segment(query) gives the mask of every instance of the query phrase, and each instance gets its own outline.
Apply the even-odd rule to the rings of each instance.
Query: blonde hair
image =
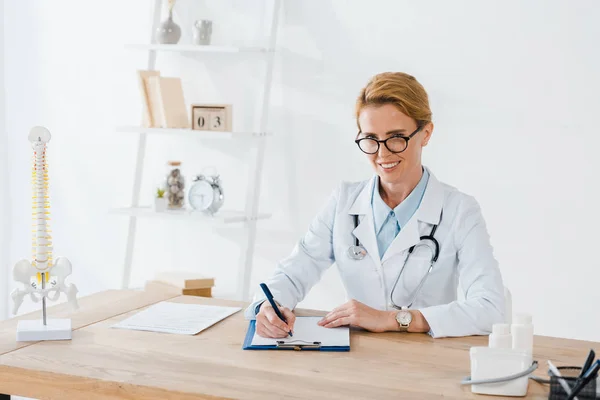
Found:
[[[368,106],[380,106],[386,104],[391,104],[398,108],[404,114],[414,119],[419,127],[424,125],[432,121],[432,113],[430,109],[428,97],[427,93],[422,85],[412,76],[408,74],[400,72],[384,72],[374,76],[361,91],[357,99],[355,109],[357,125],[359,116],[362,109]]]

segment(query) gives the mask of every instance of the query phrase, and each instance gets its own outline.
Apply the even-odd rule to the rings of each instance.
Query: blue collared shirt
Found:
[[[427,170],[423,168],[423,174],[418,184],[408,196],[408,197],[392,210],[382,199],[379,192],[379,177],[375,177],[376,181],[373,186],[373,190],[371,198],[371,203],[373,211],[374,224],[380,258],[382,258],[388,248],[396,236],[407,223],[417,210],[420,204],[426,189],[429,177]]]
[[[406,225],[407,223],[417,210],[420,205],[423,196],[428,183],[429,173],[424,168],[422,177],[417,185],[405,200],[403,201],[393,210],[382,200],[378,190],[379,186],[379,177],[375,177],[375,182],[373,186],[373,191],[371,195],[371,202],[373,213],[375,230],[380,256],[381,258],[402,227]],[[265,300],[259,300],[254,305],[254,315],[256,315],[260,306]]]

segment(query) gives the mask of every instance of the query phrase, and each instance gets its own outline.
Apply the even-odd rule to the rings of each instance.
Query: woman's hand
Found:
[[[330,328],[349,325],[362,328],[374,332],[398,331],[400,327],[396,319],[396,315],[398,311],[385,311],[377,310],[355,300],[351,300],[327,314],[318,324],[325,327]],[[416,310],[409,310],[412,316],[412,321],[407,332],[428,332],[431,328],[420,311]]]
[[[329,328],[351,325],[350,326],[360,327],[373,332],[383,332],[391,330],[397,330],[398,325],[395,319],[395,312],[377,310],[355,300],[352,300],[332,310],[317,324]]]
[[[269,302],[265,301],[261,305],[258,313],[256,317],[256,331],[259,336],[269,338],[284,338],[289,336],[289,332],[293,332],[294,323],[296,318],[292,311],[285,307],[279,307],[280,311],[287,321],[287,324],[280,319]]]

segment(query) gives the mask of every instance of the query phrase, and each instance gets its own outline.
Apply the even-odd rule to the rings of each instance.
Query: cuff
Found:
[[[263,299],[261,299],[250,304],[247,308],[245,312],[245,317],[248,319],[255,319],[257,314],[259,313],[260,306],[267,300]],[[279,302],[275,300],[275,302],[279,307],[283,307],[282,306]]]
[[[266,300],[264,299],[260,299],[250,304],[246,309],[244,314],[245,314],[246,319],[251,320],[255,319],[258,313],[260,305]]]
[[[257,304],[256,305],[254,309],[254,315],[256,316],[259,312],[260,306],[265,302],[263,301],[262,301]]]
[[[275,303],[281,307],[286,307],[292,310],[294,309],[296,304],[293,297],[288,294],[280,292],[274,289],[271,289],[274,299]],[[253,302],[247,307],[244,314],[246,319],[250,320],[255,319],[258,312],[258,308],[266,299],[265,295],[261,293],[255,297]]]
[[[433,306],[431,307],[427,307],[419,310],[427,322],[430,328],[429,332],[426,333],[433,338],[437,338],[441,336],[435,334],[444,331],[441,329],[439,315],[442,311],[439,306]]]

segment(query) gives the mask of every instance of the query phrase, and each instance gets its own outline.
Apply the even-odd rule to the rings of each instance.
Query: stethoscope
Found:
[[[410,308],[414,302],[422,287],[433,268],[439,256],[440,250],[440,244],[434,236],[439,224],[435,224],[432,229],[429,235],[421,236],[419,243],[409,248],[408,254],[391,290],[390,297],[390,305],[398,310]],[[393,299],[394,292],[410,256],[416,247],[421,245],[425,245],[430,249],[432,256],[428,270],[413,293],[409,303],[407,306],[398,306]],[[365,247],[360,243],[359,239],[355,236],[355,244],[349,247],[347,254],[350,259],[358,261],[363,259],[367,254]],[[354,215],[354,227],[357,228],[359,221],[358,215]]]

